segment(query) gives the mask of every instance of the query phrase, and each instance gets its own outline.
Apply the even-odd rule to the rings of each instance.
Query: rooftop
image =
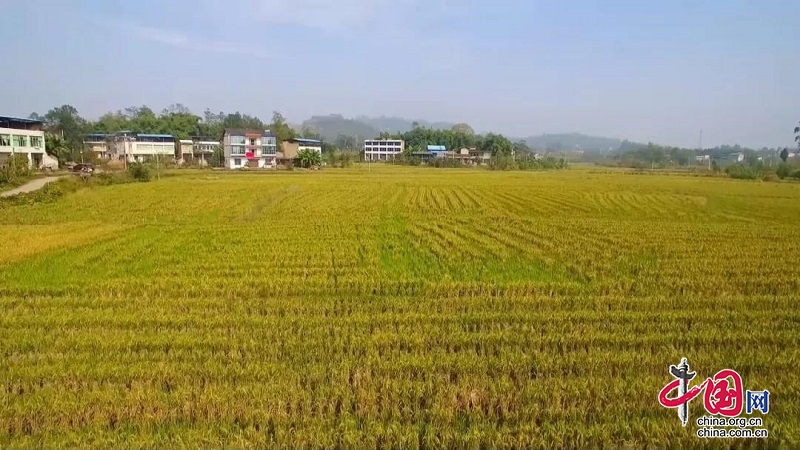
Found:
[[[25,118],[21,118],[8,116],[0,116],[0,123],[9,122],[15,122],[25,124],[43,124],[43,121]]]
[[[12,117],[4,116],[0,116],[0,128],[7,128],[23,130],[34,131],[41,131],[44,124],[42,121],[30,119]]]
[[[155,134],[139,133],[138,132],[137,137],[146,138],[174,138],[174,136],[173,135],[165,134]]]
[[[428,151],[446,151],[446,147],[443,145],[428,145],[427,148]]]
[[[290,140],[291,141],[306,144],[320,144],[321,146],[322,141],[320,140],[313,139],[299,138],[295,138]]]
[[[225,134],[230,135],[242,136],[249,135],[255,135],[257,134],[263,137],[274,137],[270,130],[246,129],[238,129],[232,128],[230,129],[225,129]]]

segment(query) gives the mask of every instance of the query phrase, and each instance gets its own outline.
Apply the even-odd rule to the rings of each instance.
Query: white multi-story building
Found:
[[[24,154],[27,158],[30,166],[37,168],[58,168],[58,161],[46,153],[43,122],[37,120],[7,117],[0,117],[0,164],[14,154]]]
[[[159,134],[152,134],[125,132],[119,132],[114,137],[112,156],[118,159],[126,159],[130,162],[141,162],[154,158],[171,159],[175,157],[175,139],[173,135]]]
[[[381,140],[366,140],[364,143],[364,155],[365,161],[381,161],[394,160],[398,155],[402,153],[405,147],[404,141],[400,140],[395,140],[383,139]]]
[[[223,139],[225,168],[238,169],[245,167],[256,168],[276,168],[277,142],[276,137],[267,130],[226,129]]]

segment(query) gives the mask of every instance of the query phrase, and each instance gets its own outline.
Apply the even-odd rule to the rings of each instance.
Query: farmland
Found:
[[[391,448],[766,447],[798,448],[800,437],[800,185],[585,170],[499,173],[486,171],[373,167],[310,173],[242,174],[185,171],[151,182],[84,189],[51,203],[0,207],[0,448],[79,447]],[[698,440],[693,423],[683,429],[676,413],[657,404],[658,391],[672,379],[666,369],[686,356],[701,380],[726,367],[738,370],[748,389],[770,389],[770,412],[763,418],[770,440]],[[705,414],[698,399],[689,405],[692,419]]]

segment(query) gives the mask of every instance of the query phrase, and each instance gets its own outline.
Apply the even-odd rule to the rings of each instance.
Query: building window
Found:
[[[241,165],[241,160],[242,159],[236,158],[234,160],[234,165],[237,166]]]
[[[12,144],[11,143],[10,135],[6,134],[0,134],[0,146],[8,147]]]
[[[12,138],[13,144],[11,144],[15,147],[27,147],[27,141],[26,136],[18,135],[13,135]]]
[[[245,147],[243,146],[232,146],[231,149],[231,154],[238,155],[244,155],[245,153]]]
[[[245,137],[243,136],[231,136],[230,139],[230,143],[233,145],[244,145],[245,143]]]
[[[38,136],[31,136],[30,139],[30,146],[36,148],[41,148],[42,146],[42,137]]]

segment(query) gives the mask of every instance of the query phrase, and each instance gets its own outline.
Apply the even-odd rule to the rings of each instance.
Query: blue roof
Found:
[[[428,145],[427,148],[428,151],[435,151],[433,152],[440,151],[446,151],[446,147],[443,145]]]
[[[27,124],[43,124],[44,122],[43,121],[25,118],[21,118],[6,116],[0,116],[0,122],[15,122]]]
[[[163,134],[150,134],[141,133],[137,134],[137,137],[150,138],[174,138],[173,135]]]
[[[292,140],[301,143],[317,144],[321,144],[322,142],[323,141],[313,139],[297,138],[296,138]]]

